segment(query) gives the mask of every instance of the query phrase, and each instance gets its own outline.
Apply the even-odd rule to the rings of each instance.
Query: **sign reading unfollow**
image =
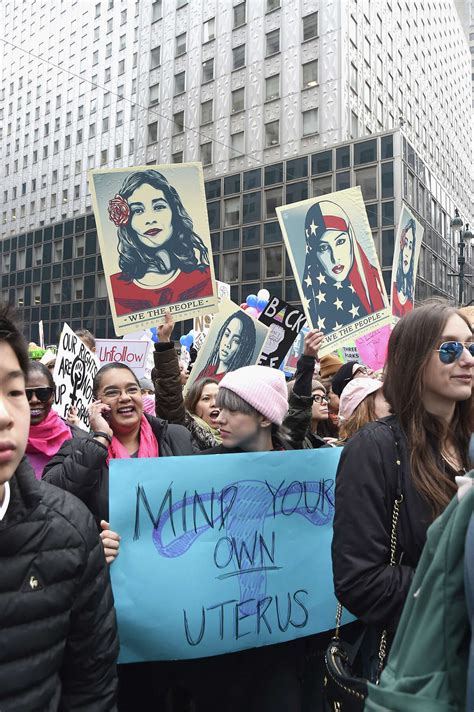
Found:
[[[204,657],[283,642],[333,628],[336,605],[333,589],[330,547],[334,509],[334,480],[341,449],[256,453],[111,461],[110,488],[110,526],[121,535],[120,554],[110,569],[119,624],[122,663]]]

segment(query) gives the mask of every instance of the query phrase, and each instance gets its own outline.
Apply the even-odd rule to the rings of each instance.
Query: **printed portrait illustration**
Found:
[[[217,301],[210,248],[204,192],[199,183],[202,174],[195,164],[182,164],[180,173],[173,167],[142,168],[129,170],[92,171],[91,189],[95,194],[94,206],[105,273],[108,278],[109,298],[119,325],[138,321],[130,317],[157,308],[186,303],[173,314],[175,320],[188,318],[196,313],[213,312]],[[199,299],[204,299],[209,308],[191,312]],[[200,224],[196,228],[195,216]]]
[[[215,315],[208,333],[195,362],[187,385],[188,389],[193,381],[207,377],[212,377],[219,382],[228,371],[232,371],[242,367],[257,363],[269,330],[267,326],[260,323],[230,301],[221,302],[219,313]]]
[[[414,306],[415,284],[423,230],[421,226],[404,205],[400,217],[400,222],[394,252],[394,260],[392,270],[392,287],[391,294],[392,316],[399,318],[412,311]]]

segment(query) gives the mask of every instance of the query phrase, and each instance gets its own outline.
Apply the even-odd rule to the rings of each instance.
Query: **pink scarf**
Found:
[[[40,453],[45,455],[51,457],[57,453],[63,443],[67,440],[72,439],[71,431],[67,424],[63,421],[55,411],[51,409],[48,415],[41,423],[34,425],[30,425],[29,434],[26,450],[27,453]]]
[[[159,452],[158,443],[151,427],[147,419],[142,415],[140,431],[140,436],[138,453],[137,458],[151,458],[159,456]],[[108,449],[107,465],[110,459],[119,459],[130,458],[131,456],[127,450],[120,442],[115,435],[112,438],[112,442]]]

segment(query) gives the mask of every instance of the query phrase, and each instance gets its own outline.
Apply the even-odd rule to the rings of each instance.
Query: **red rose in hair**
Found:
[[[108,211],[110,220],[118,227],[127,224],[130,214],[130,209],[126,200],[120,195],[116,194],[109,202]]]

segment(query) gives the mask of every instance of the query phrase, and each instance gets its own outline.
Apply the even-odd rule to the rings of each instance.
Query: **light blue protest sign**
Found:
[[[203,657],[286,641],[333,628],[337,601],[333,593],[330,547],[334,509],[334,480],[341,449],[329,448],[316,450],[116,460],[110,466],[110,527],[121,535],[120,554],[111,567],[121,646],[120,663]]]

